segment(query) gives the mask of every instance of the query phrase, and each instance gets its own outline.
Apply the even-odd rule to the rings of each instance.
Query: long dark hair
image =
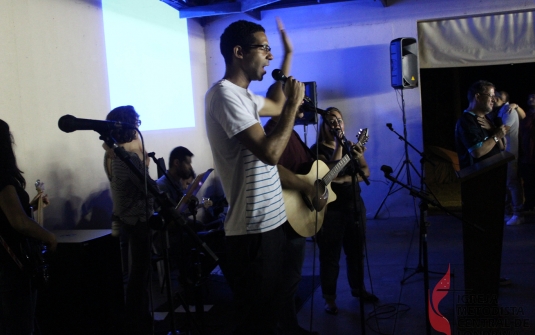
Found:
[[[0,174],[6,176],[10,176],[16,179],[24,189],[26,185],[26,182],[23,176],[23,172],[17,167],[16,159],[14,154],[13,147],[14,142],[13,137],[10,131],[9,126],[6,122],[0,119]]]
[[[124,123],[135,124],[139,117],[133,106],[129,105],[125,106],[120,106],[115,108],[107,114],[106,120],[111,121],[118,121]],[[135,139],[136,135],[136,130],[128,129],[118,129],[111,132],[112,137],[119,143],[126,143],[130,142]]]
[[[320,143],[325,140],[326,137],[324,125],[325,120],[325,116],[323,114],[320,121],[320,128],[319,126],[320,131],[319,134],[318,143]],[[335,111],[339,113],[342,117],[343,119],[343,115],[339,109],[335,107],[329,107],[325,110],[327,116],[328,115],[332,114],[330,113]]]

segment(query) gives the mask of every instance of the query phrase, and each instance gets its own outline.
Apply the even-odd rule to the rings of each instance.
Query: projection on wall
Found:
[[[195,126],[187,24],[187,19],[180,19],[176,10],[161,2],[153,0],[102,0],[110,98],[111,108],[123,105],[134,105],[142,120],[141,131],[193,127]]]

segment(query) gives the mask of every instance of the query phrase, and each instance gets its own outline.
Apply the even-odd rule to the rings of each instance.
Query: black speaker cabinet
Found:
[[[305,88],[305,96],[310,97],[310,102],[306,106],[302,106],[301,111],[303,114],[303,118],[296,118],[294,125],[302,125],[317,124],[316,113],[313,108],[317,107],[317,89],[316,82],[312,82],[304,82]]]
[[[418,86],[418,72],[417,55],[418,51],[417,46],[416,39],[412,38],[397,38],[391,42],[390,47],[391,73],[391,85],[395,88],[414,88]]]
[[[50,277],[49,285],[38,292],[36,319],[43,335],[68,335],[118,334],[119,323],[124,309],[124,298],[119,239],[111,237],[110,230],[62,230],[53,232],[58,236],[58,250],[48,258]]]

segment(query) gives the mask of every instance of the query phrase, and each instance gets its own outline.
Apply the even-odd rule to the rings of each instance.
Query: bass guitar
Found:
[[[38,288],[46,285],[50,278],[47,260],[46,261],[47,249],[43,242],[32,238],[26,238],[26,254],[27,264],[35,284]],[[44,207],[43,198],[44,190],[44,183],[37,179],[35,183],[36,192],[38,192],[37,209],[33,212],[35,221],[43,228],[44,223],[43,209]]]
[[[297,175],[298,178],[303,180],[312,185],[318,182],[325,185],[329,196],[326,204],[321,211],[314,210],[308,199],[297,190],[283,189],[283,195],[287,219],[295,232],[304,237],[309,237],[315,235],[322,227],[326,207],[331,202],[335,201],[337,197],[332,190],[330,184],[331,182],[347,164],[350,160],[350,156],[346,155],[331,169],[322,161],[316,160],[313,164],[308,174],[304,175]],[[354,145],[363,146],[368,141],[369,137],[368,129],[366,128],[361,130],[357,136],[359,141]],[[323,176],[322,180],[317,180],[315,176]]]
[[[3,236],[0,236],[0,243],[4,248],[10,257],[15,263],[19,269],[31,277],[34,284],[37,288],[44,286],[48,281],[49,277],[48,272],[48,265],[45,261],[44,254],[46,250],[43,243],[35,239],[22,234],[9,225],[6,226]],[[36,183],[37,192],[42,192],[44,185],[38,180]],[[42,200],[39,205],[42,210]]]

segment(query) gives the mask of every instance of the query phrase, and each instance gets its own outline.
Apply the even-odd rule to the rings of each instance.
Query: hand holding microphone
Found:
[[[293,84],[298,83],[302,90],[299,95],[295,95],[294,98],[298,99],[298,101],[303,101],[303,100],[309,103],[312,103],[312,100],[308,97],[304,95],[304,84],[298,81],[292,77],[290,75],[290,78],[286,77],[284,73],[279,69],[276,69],[272,71],[272,77],[277,81],[281,81],[284,85],[284,93],[289,100],[292,96],[289,94],[293,91],[288,91],[287,84],[289,82]]]

